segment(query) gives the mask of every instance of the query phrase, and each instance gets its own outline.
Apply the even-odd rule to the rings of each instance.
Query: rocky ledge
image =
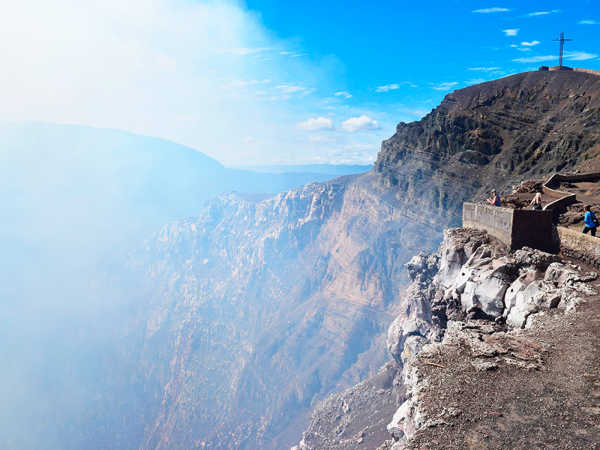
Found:
[[[394,360],[381,373],[388,373],[387,384],[375,386],[371,380],[331,397],[314,411],[312,422],[298,447],[304,450],[322,448],[375,448],[397,450],[407,448],[463,448],[470,445],[474,448],[524,448],[528,445],[567,448],[592,448],[598,440],[599,392],[599,303],[596,299],[597,274],[557,256],[526,248],[511,253],[498,242],[483,232],[459,228],[447,230],[437,254],[416,256],[406,265],[412,282],[405,295],[401,312],[388,329],[387,347]],[[392,417],[388,416],[386,438],[382,437],[383,419],[394,402],[398,406]],[[364,423],[366,410],[371,423]],[[352,400],[352,409],[343,409]]]

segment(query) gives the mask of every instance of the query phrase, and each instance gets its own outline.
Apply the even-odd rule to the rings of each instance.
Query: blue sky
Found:
[[[0,94],[4,100],[0,121],[28,120],[79,124],[120,129],[170,139],[193,147],[229,165],[326,162],[341,163],[366,163],[374,161],[382,139],[392,136],[397,122],[416,120],[436,106],[448,92],[475,83],[556,63],[559,44],[552,41],[562,31],[574,41],[566,43],[566,65],[600,69],[600,6],[597,1],[553,2],[516,2],[434,1],[417,3],[397,1],[285,2],[270,0],[229,1],[159,0],[150,3],[142,0],[118,1],[24,0],[7,4],[0,19],[1,56],[7,69],[0,74]]]

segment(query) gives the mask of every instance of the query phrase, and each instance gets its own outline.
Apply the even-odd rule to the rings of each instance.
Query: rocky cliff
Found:
[[[293,443],[305,425],[305,417],[314,401],[332,391],[348,387],[375,372],[386,359],[384,348],[385,329],[395,314],[396,300],[407,280],[402,266],[407,256],[421,247],[430,248],[436,244],[437,231],[429,225],[418,223],[387,203],[366,184],[352,177],[325,184],[313,184],[254,204],[233,195],[211,201],[199,217],[166,226],[140,257],[147,264],[148,283],[157,288],[148,303],[145,346],[141,358],[144,373],[155,391],[155,421],[147,428],[144,448],[190,448],[202,444],[209,448],[276,448]]]
[[[440,105],[419,122],[398,125],[396,135],[384,142],[373,172],[306,186],[255,204],[232,195],[211,201],[198,217],[166,226],[135,260],[146,271],[151,292],[144,318],[146,335],[140,363],[150,397],[149,408],[152,421],[146,426],[143,448],[284,448],[298,440],[313,405],[329,393],[348,387],[374,374],[377,378],[355,388],[357,398],[371,389],[383,393],[372,405],[374,421],[377,410],[393,411],[403,395],[402,374],[395,365],[377,372],[387,358],[384,344],[387,327],[396,316],[404,341],[391,346],[403,351],[441,337],[445,322],[460,313],[486,319],[502,316],[507,308],[496,299],[522,268],[517,264],[490,284],[497,294],[483,304],[476,286],[469,285],[471,307],[447,308],[456,298],[444,298],[444,306],[429,304],[433,289],[426,284],[418,290],[423,302],[405,303],[400,296],[407,283],[404,265],[414,253],[435,248],[445,227],[458,223],[461,202],[479,196],[491,186],[504,187],[529,176],[572,166],[599,153],[600,124],[600,77],[574,72],[530,72],[467,88],[448,95]],[[433,274],[439,270],[434,257],[425,264]],[[349,399],[334,417],[355,406]],[[373,443],[367,433],[354,439]],[[311,444],[308,436],[304,444],[311,448],[330,448]],[[362,427],[349,420],[352,430]]]
[[[299,446],[300,450],[325,449],[349,449],[462,448],[468,443],[474,448],[524,448],[535,444],[541,448],[591,448],[599,435],[593,425],[600,411],[595,407],[594,379],[599,355],[597,274],[549,254],[525,248],[512,253],[484,233],[466,229],[450,229],[436,254],[415,256],[406,266],[413,280],[402,301],[402,312],[389,327],[387,345],[393,359],[378,376],[340,394],[333,395],[315,409],[312,421]],[[387,383],[377,383],[383,373],[388,374]],[[393,415],[388,415],[392,405],[397,406]]]
[[[400,123],[393,137],[383,142],[375,167],[385,186],[394,187],[397,199],[406,208],[418,210],[424,202],[436,218],[458,213],[464,198],[478,198],[492,187],[506,188],[525,179],[571,168],[582,161],[596,157],[600,152],[600,76],[568,71],[548,72],[539,71],[523,73],[458,90],[446,96],[440,105],[418,122]]]

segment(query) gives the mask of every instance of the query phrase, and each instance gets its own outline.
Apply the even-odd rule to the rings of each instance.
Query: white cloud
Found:
[[[365,115],[362,115],[358,117],[353,117],[348,119],[342,123],[342,128],[347,131],[352,132],[360,131],[373,130],[379,129],[379,125],[377,121]]]
[[[269,79],[264,79],[262,80],[235,80],[225,85],[225,87],[234,88],[245,88],[247,87],[261,85],[270,83],[272,81]]]
[[[246,47],[238,47],[240,48],[235,48],[223,49],[219,51],[222,53],[227,53],[235,55],[243,56],[252,55],[260,53],[267,51],[272,49],[265,47],[252,48]]]
[[[553,9],[555,10],[543,11],[532,12],[527,14],[528,17],[533,17],[547,15],[551,14],[558,13],[561,11],[557,9]]]
[[[589,19],[585,20],[580,20],[578,23],[578,24],[583,25],[598,25],[596,24],[600,23],[595,20],[592,20]]]
[[[346,91],[339,91],[335,93],[334,96],[338,97],[342,97],[346,99],[348,99],[352,98],[352,94]]]
[[[433,89],[441,91],[447,91],[458,85],[459,83],[455,81],[451,81],[453,82],[443,82],[432,86]]]
[[[387,92],[399,89],[402,86],[408,86],[412,88],[416,88],[419,87],[415,84],[411,82],[407,81],[403,81],[403,82],[387,84],[387,85],[378,86],[375,90],[376,92],[380,93]]]
[[[493,13],[508,12],[511,10],[510,9],[502,7],[489,7],[491,8],[486,8],[474,10],[471,12],[476,13],[482,13],[486,14]]]
[[[468,68],[469,71],[473,71],[490,72],[496,71],[500,70],[500,67],[492,66],[494,67],[472,67]]]
[[[469,85],[473,85],[482,83],[486,81],[488,81],[482,78],[473,78],[475,79],[470,79],[466,81],[466,84]]]
[[[565,51],[564,56],[565,60],[577,61],[581,61],[594,59],[600,56],[597,54],[578,51]],[[556,55],[544,55],[542,56],[534,56],[530,57],[520,58],[513,59],[513,61],[523,63],[535,63],[556,60],[558,59]]]
[[[280,40],[237,0],[202,1],[158,0],[105,0],[101,2],[64,0],[21,0],[17,2],[4,2],[0,22],[0,39],[11,46],[0,46],[0,59],[5,70],[0,70],[0,121],[34,121],[76,124],[123,130],[169,139],[200,150],[226,164],[247,163],[267,163],[283,156],[290,162],[311,159],[316,154],[328,158],[329,153],[306,148],[306,135],[294,125],[313,115],[319,99],[312,92],[332,92],[338,82],[326,68],[310,59],[293,57],[303,49],[288,46],[288,42]],[[0,149],[0,166],[4,157]]]
[[[543,56],[536,56],[519,58],[513,59],[514,62],[527,63],[535,63],[549,61],[553,60],[558,58],[554,55],[545,55]]]
[[[517,36],[520,29],[519,28],[515,28],[513,29],[505,29],[501,31],[504,33],[505,33],[505,35],[509,37],[513,36]]]
[[[280,51],[279,54],[285,56],[294,57],[299,57],[306,56],[304,55],[306,54],[297,52],[289,51]]]
[[[277,85],[275,88],[280,91],[286,94],[293,94],[297,93],[305,95],[309,93],[313,92],[314,89],[303,87],[305,86],[298,85],[284,84],[280,84],[282,85]]]
[[[332,120],[328,118],[322,117],[318,117],[316,118],[310,118],[303,122],[298,123],[297,126],[300,129],[307,131],[312,131],[333,130],[334,126]]]
[[[533,41],[525,41],[521,42],[522,47],[523,46],[530,47],[535,46],[540,44],[540,41],[535,40]]]
[[[400,88],[399,84],[395,83],[391,83],[393,84],[390,84],[379,86],[376,88],[376,92],[380,93],[383,92],[388,92],[394,90],[396,90]]]
[[[594,59],[598,57],[598,54],[577,51],[571,52],[573,51],[565,51],[564,56],[564,58],[569,60],[576,61],[581,61]]]

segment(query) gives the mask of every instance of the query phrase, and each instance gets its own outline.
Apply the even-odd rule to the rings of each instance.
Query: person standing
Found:
[[[497,207],[501,206],[501,201],[500,197],[497,193],[495,189],[494,188],[491,192],[492,196],[491,197],[487,199],[487,203],[491,204],[489,205],[497,206]]]
[[[534,197],[529,205],[534,210],[542,210],[542,195],[540,191],[537,191]]]
[[[595,215],[591,210],[590,206],[586,205],[584,208],[585,213],[584,218],[584,225],[583,232],[585,235],[589,231],[592,236],[596,237],[596,230],[598,225],[598,221]]]

